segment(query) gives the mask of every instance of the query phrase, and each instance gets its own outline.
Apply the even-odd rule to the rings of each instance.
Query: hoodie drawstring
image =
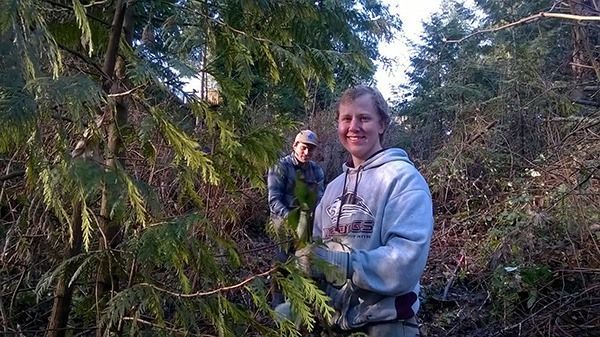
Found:
[[[347,182],[348,174],[349,169],[346,169],[344,178],[344,182],[342,190],[342,194],[340,198],[340,204],[336,221],[336,231],[339,231],[339,223],[342,211],[342,208],[344,204],[344,196]]]
[[[356,198],[358,185],[359,177],[362,167],[363,166],[359,166],[356,173],[355,183],[354,188],[351,194],[350,200],[346,201],[346,190],[349,168],[345,172],[344,182],[342,190],[342,194],[340,197],[340,204],[336,221],[336,231],[339,232],[339,223],[341,216],[343,207],[346,203],[351,204],[356,204]]]

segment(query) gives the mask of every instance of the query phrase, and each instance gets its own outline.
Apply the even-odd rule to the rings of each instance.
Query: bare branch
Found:
[[[540,13],[527,17],[521,19],[517,21],[503,25],[499,27],[484,29],[470,34],[460,39],[454,40],[445,40],[446,43],[461,43],[466,40],[474,36],[486,33],[494,32],[510,28],[518,25],[527,24],[537,21],[541,19],[550,18],[564,19],[568,20],[581,21],[600,21],[600,16],[584,16],[568,14],[558,13],[540,12]]]
[[[126,91],[112,94],[108,94],[108,97],[115,97],[124,96],[128,95],[134,91],[142,87],[144,85],[139,85],[141,86],[138,86]]]
[[[76,51],[71,49],[66,46],[59,43],[58,42],[58,46],[62,49],[77,57],[85,63],[91,66],[99,72],[102,77],[106,80],[111,80],[110,76],[106,73],[104,71],[101,67],[92,60],[89,58]]]
[[[9,180],[13,178],[19,177],[24,175],[25,173],[25,171],[23,170],[21,171],[16,171],[3,176],[0,176],[0,181],[4,181]]]
[[[65,5],[55,1],[49,0],[45,0],[43,1],[47,3],[61,8],[67,9],[74,12],[74,8],[70,6]],[[104,25],[110,27],[109,23],[103,20],[88,13],[86,13],[86,16],[91,19]],[[100,3],[95,3],[98,4]]]
[[[147,283],[139,283],[138,286],[143,286],[150,287],[154,289],[177,297],[184,298],[188,298],[195,297],[212,295],[217,293],[236,289],[242,287],[258,277],[263,277],[268,275],[276,271],[278,267],[274,267],[264,272],[253,276],[252,276],[237,284],[207,291],[203,292],[199,291],[191,294],[178,293],[165,289],[159,287],[155,285]]]

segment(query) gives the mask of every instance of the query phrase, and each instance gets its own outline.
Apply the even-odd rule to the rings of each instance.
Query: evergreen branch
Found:
[[[130,205],[134,212],[136,220],[144,227],[146,220],[146,208],[145,201],[138,187],[127,173],[119,166],[118,173],[121,179],[125,183],[125,187],[129,201]]]
[[[248,37],[257,41],[262,42],[266,42],[270,44],[277,44],[271,40],[251,35],[243,31],[236,29],[232,27],[226,23],[216,18],[211,17],[201,13],[201,16],[203,16],[207,19],[212,21],[220,25],[233,32],[243,36]]]
[[[499,27],[492,28],[480,30],[472,33],[462,38],[455,40],[448,40],[444,39],[444,42],[449,43],[460,43],[477,35],[488,33],[495,32],[506,29],[523,24],[528,24],[540,20],[540,19],[551,18],[563,19],[577,21],[600,21],[600,16],[583,16],[570,14],[558,13],[540,12],[540,13],[526,17],[514,22],[503,25]]]
[[[79,0],[72,0],[73,8],[77,24],[81,32],[81,43],[87,45],[88,51],[89,56],[91,57],[93,53],[93,42],[91,29],[89,23],[86,16],[87,12],[85,8]]]
[[[192,170],[196,170],[200,169],[203,179],[212,184],[217,184],[219,181],[219,177],[215,169],[213,162],[206,153],[201,150],[199,143],[180,129],[170,121],[165,118],[158,110],[148,106],[145,102],[140,102],[151,114],[161,131],[163,137],[175,151],[177,160],[183,159]]]
[[[251,282],[255,279],[260,277],[264,277],[276,271],[279,267],[274,267],[259,274],[254,275],[237,284],[223,287],[203,292],[199,291],[194,293],[188,294],[178,293],[165,289],[159,287],[155,285],[147,283],[140,283],[136,285],[141,286],[149,287],[161,292],[166,293],[173,296],[181,298],[188,298],[213,295],[222,292],[233,290],[242,287]]]
[[[255,40],[261,42],[266,42],[272,44],[276,44],[276,43],[268,39],[255,36],[247,33],[241,30],[234,28],[223,21],[219,19],[201,12],[188,8],[184,6],[180,6],[170,2],[162,1],[161,3],[168,6],[172,6],[179,10],[185,11],[190,13],[194,15],[198,15],[223,27],[235,33]],[[192,23],[182,23],[181,26],[196,27],[202,27],[204,26]]]

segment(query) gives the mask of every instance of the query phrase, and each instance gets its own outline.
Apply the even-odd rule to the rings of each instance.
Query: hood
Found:
[[[352,161],[351,160],[347,162],[342,165],[343,172],[348,172],[348,170],[356,170],[363,171],[374,168],[378,167],[386,163],[394,161],[403,161],[413,166],[414,166],[413,162],[408,158],[408,154],[402,149],[398,148],[388,148],[377,152],[356,168],[351,166]]]

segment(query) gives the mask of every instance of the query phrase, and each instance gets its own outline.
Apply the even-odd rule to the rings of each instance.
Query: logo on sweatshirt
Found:
[[[373,231],[374,221],[374,215],[368,206],[361,197],[351,192],[345,194],[335,199],[325,210],[330,218],[332,226],[324,229],[324,234],[325,238],[342,235],[363,236],[370,237]]]

